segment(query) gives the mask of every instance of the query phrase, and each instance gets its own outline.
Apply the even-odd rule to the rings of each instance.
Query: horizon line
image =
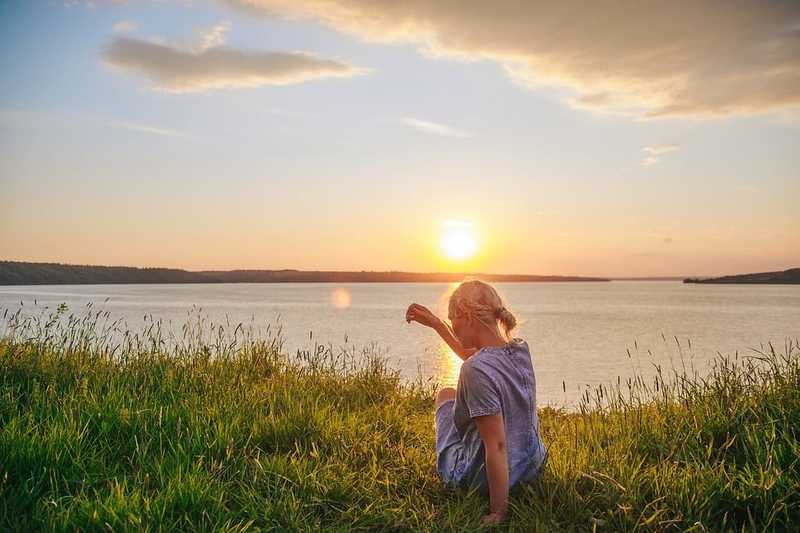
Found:
[[[65,263],[54,261],[31,261],[8,259],[0,259],[0,263],[18,263],[36,265],[55,265],[71,267],[129,268],[144,270],[176,270],[191,273],[269,272],[333,273],[363,273],[380,274],[385,273],[434,275],[495,276],[513,277],[518,276],[541,277],[564,277],[597,278],[612,280],[657,280],[720,277],[731,275],[749,274],[752,272],[731,274],[729,273],[717,273],[712,275],[680,274],[654,275],[598,275],[576,274],[522,274],[516,273],[508,274],[468,271],[436,271],[430,272],[399,270],[334,270],[283,268],[231,268],[225,269],[217,268],[189,269],[181,267],[149,266],[142,266],[107,264],[71,263]],[[781,272],[787,270],[787,268],[778,269],[751,273]]]

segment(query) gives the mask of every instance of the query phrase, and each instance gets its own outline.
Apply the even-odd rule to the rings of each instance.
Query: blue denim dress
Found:
[[[523,339],[515,338],[504,346],[482,348],[461,365],[455,400],[443,403],[435,413],[437,469],[446,486],[476,487],[483,493],[489,492],[485,468],[485,451],[474,418],[480,416],[502,414],[506,433],[506,447],[509,470],[509,487],[532,480],[538,475],[545,463],[547,452],[540,436],[538,415],[536,408],[536,382],[528,344]]]

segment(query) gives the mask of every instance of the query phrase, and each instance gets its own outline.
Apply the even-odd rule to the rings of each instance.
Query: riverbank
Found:
[[[276,339],[257,339],[244,329],[202,332],[187,326],[180,344],[169,348],[157,330],[125,334],[122,341],[110,345],[101,312],[94,315],[17,323],[0,349],[0,529],[23,530],[177,529],[186,530],[475,530],[488,502],[474,494],[443,491],[433,469],[432,383],[405,385],[380,357],[368,352],[339,358],[324,350],[305,352],[299,362],[283,355]],[[788,530],[800,521],[800,349],[794,340],[779,349],[768,348],[753,358],[720,358],[710,376],[634,380],[616,390],[588,391],[578,413],[541,410],[542,432],[550,453],[547,470],[538,481],[512,493],[507,527],[514,530],[714,530],[729,529]]]

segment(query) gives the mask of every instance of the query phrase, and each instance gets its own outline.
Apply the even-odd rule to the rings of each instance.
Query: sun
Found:
[[[444,226],[441,237],[441,246],[444,253],[448,258],[455,260],[465,260],[471,258],[477,251],[477,244],[471,222],[456,220],[449,220],[444,222]]]

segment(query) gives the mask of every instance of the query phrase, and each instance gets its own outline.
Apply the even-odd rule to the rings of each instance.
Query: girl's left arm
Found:
[[[507,509],[509,486],[509,479],[504,422],[501,414],[496,415],[474,417],[481,438],[484,444],[485,454],[486,471],[489,488],[490,502],[490,514],[484,517],[483,524],[499,523],[504,519]]]

